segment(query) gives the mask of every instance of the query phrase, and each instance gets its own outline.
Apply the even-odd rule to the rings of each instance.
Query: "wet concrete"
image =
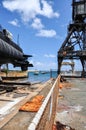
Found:
[[[58,104],[57,109],[56,119],[54,120],[58,121],[63,124],[72,127],[70,128],[74,128],[76,130],[86,130],[86,79],[67,79],[67,81],[71,83],[71,87],[67,88],[69,87],[65,88],[67,87],[61,89],[59,92],[61,96],[60,97],[58,100]]]

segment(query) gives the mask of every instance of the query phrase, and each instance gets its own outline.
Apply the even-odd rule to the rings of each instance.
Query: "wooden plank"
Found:
[[[6,93],[6,90],[2,90],[4,91],[0,91],[0,95]]]
[[[14,117],[18,112],[20,107],[28,101],[33,97],[37,95],[39,93],[36,92],[34,92],[28,95],[28,96],[15,99],[15,100],[14,104],[13,102],[7,103],[9,104],[5,106],[1,109],[0,110],[0,128],[2,128],[12,117],[13,119],[13,115]],[[12,103],[13,103],[13,104],[12,105]]]
[[[14,101],[14,98],[5,96],[0,96],[0,101]]]
[[[11,81],[7,82],[5,81],[0,83],[2,85],[31,85],[31,83],[29,82],[9,82]]]

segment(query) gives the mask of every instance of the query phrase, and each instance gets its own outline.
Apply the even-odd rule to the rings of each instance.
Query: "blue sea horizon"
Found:
[[[48,80],[52,77],[52,78],[56,78],[57,76],[57,71],[48,71],[44,73],[43,74],[40,70],[38,74],[36,74],[33,72],[28,72],[28,80],[31,82],[44,82]]]

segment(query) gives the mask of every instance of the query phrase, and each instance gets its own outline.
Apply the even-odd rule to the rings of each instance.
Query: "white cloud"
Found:
[[[57,18],[59,17],[59,13],[55,11],[54,10],[52,6],[53,5],[49,3],[51,2],[44,0],[24,0],[26,1],[22,0],[3,0],[2,4],[4,5],[2,6],[12,12],[18,12],[16,13],[20,14],[21,18],[24,23],[29,23],[31,26],[33,28],[39,31],[38,32],[36,35],[37,36],[50,38],[52,37],[56,37],[56,31],[52,29],[50,30],[43,29],[46,27],[42,24],[42,23],[41,19],[39,19],[43,17],[38,18],[38,16],[43,16],[49,18]],[[11,24],[15,26],[18,26],[18,22],[15,18],[15,20],[8,22]]]
[[[51,62],[48,66],[51,70],[51,68],[56,69],[57,67],[57,63],[55,62]]]
[[[43,0],[42,1],[43,7],[41,11],[40,9],[40,14],[49,18],[55,17],[59,17],[59,14],[56,12],[54,12],[52,7],[47,1]]]
[[[67,27],[68,24],[62,24],[61,27]]]
[[[33,60],[29,60],[30,63],[33,64],[34,64],[34,61]]]
[[[35,18],[38,13],[40,9],[40,4],[39,0],[30,0],[32,1],[28,0],[23,1],[25,0],[4,0],[3,2],[3,6],[12,12],[15,11],[17,11],[21,16],[23,21],[26,22],[30,21],[31,19]]]
[[[44,25],[41,23],[41,19],[37,18],[36,17],[33,21],[32,25],[31,26],[35,29],[39,29],[37,30],[44,28]]]
[[[13,25],[14,26],[15,26],[19,27],[18,20],[16,19],[12,20],[14,21],[9,21],[9,23]]]
[[[44,56],[48,58],[55,58],[56,56],[57,55],[49,54],[45,54]]]
[[[52,30],[42,30],[44,29],[40,30],[39,31],[36,35],[37,36],[44,37],[53,38],[51,37],[56,37],[56,31],[51,29]]]
[[[38,66],[43,66],[43,63],[41,62],[35,62],[35,65]]]
[[[46,63],[38,61],[37,61],[33,63],[34,67],[39,70],[49,70],[53,68],[54,69],[58,68],[57,67],[57,63],[53,62],[49,62],[48,64]],[[47,64],[47,66],[45,65]]]
[[[22,0],[4,0],[3,2],[3,6],[7,9],[12,12],[15,11],[16,11],[20,14],[23,21],[26,22],[27,22],[37,17],[37,15],[44,16],[48,18],[50,18],[57,17],[55,18],[59,17],[59,13],[58,12],[54,12],[53,8],[52,7],[49,3],[50,2],[48,2],[44,0],[24,0],[26,1]]]

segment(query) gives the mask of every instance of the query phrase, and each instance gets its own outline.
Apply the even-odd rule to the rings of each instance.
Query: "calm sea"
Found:
[[[48,80],[52,77],[52,78],[56,78],[57,76],[57,71],[51,71],[53,72],[48,72],[44,73],[44,74],[40,72],[37,74],[35,74],[34,72],[30,72],[28,73],[29,77],[28,75],[28,80],[31,82],[44,82]]]

